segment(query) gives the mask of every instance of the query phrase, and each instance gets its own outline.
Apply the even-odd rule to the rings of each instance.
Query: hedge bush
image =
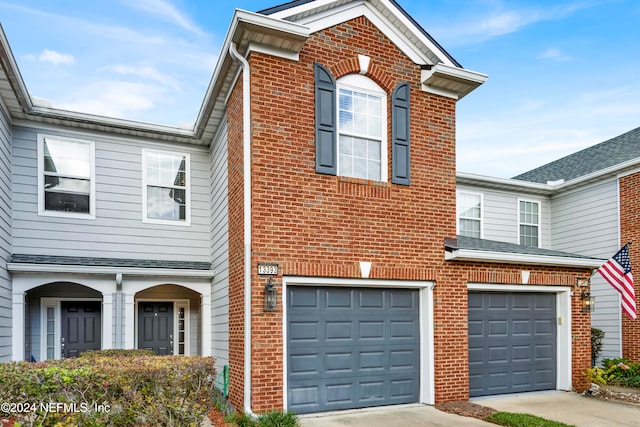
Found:
[[[0,410],[0,416],[14,417],[22,426],[54,426],[58,425],[95,426],[198,426],[211,406],[215,387],[214,359],[202,357],[168,356],[156,356],[138,352],[108,350],[89,353],[79,358],[47,361],[38,363],[16,362],[0,364],[0,401],[6,404]],[[14,405],[7,408],[6,403]]]

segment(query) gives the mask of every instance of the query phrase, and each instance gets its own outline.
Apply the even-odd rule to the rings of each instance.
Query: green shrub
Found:
[[[528,414],[504,412],[497,412],[485,418],[486,421],[503,426],[510,427],[575,427],[574,425],[570,425],[560,422],[554,421]]]
[[[240,414],[234,412],[225,417],[225,422],[229,423],[233,423],[239,427],[300,427],[300,423],[296,414],[290,411],[285,412],[277,410],[273,410],[264,414],[258,415],[257,419],[250,416],[245,413]]]
[[[145,349],[109,349],[105,350],[88,351],[81,353],[79,357],[86,359],[91,359],[107,357],[113,357],[117,358],[122,357],[130,357],[151,356],[155,355],[153,351]]]
[[[258,417],[258,422],[260,427],[298,427],[300,426],[297,415],[295,413],[287,411],[288,412],[278,411],[273,411],[263,414]]]
[[[605,385],[610,381],[610,377],[604,369],[594,366],[586,371],[585,375],[590,382],[600,385]]]
[[[59,425],[100,426],[152,425],[175,426],[198,426],[212,405],[215,376],[214,362],[213,358],[197,357],[136,355],[128,353],[111,357],[97,351],[87,357],[50,361],[38,363],[16,362],[0,364],[0,402],[12,402],[32,405],[22,412],[0,413],[0,416],[13,416],[23,425],[54,426]]]

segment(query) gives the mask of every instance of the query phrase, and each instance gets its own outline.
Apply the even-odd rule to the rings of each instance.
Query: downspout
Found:
[[[229,47],[229,53],[234,60],[241,63],[243,71],[243,166],[244,174],[243,178],[244,196],[244,412],[251,417],[255,415],[251,409],[251,339],[252,335],[251,296],[251,267],[252,263],[251,250],[252,245],[251,200],[251,142],[250,81],[250,66],[247,60],[237,51],[236,44],[232,42]]]

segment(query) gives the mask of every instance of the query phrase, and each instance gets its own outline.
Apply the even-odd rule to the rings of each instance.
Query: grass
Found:
[[[549,420],[536,416],[528,414],[504,412],[497,412],[485,418],[485,421],[507,427],[575,427],[577,426],[566,424],[561,422]]]

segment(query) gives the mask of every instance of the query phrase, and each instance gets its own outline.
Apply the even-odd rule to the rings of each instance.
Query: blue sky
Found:
[[[458,171],[501,177],[512,176],[640,126],[640,2],[634,0],[398,0],[401,5],[465,68],[490,75],[487,83],[458,102],[457,129]],[[280,0],[231,0],[223,2],[208,0],[123,0],[97,1],[0,0],[0,20],[31,96],[48,99],[54,107],[175,126],[195,120],[235,8],[256,11],[285,2]]]

